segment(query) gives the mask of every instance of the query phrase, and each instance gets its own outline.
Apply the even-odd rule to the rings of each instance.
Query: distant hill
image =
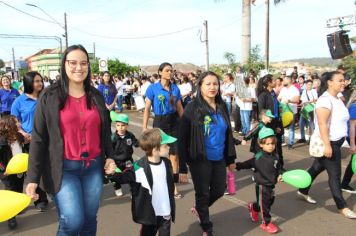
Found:
[[[341,62],[341,60],[334,60],[328,57],[318,57],[316,58],[304,58],[287,60],[280,62],[273,62],[270,64],[279,64],[281,63],[286,64],[302,62],[307,66],[326,67],[337,67]]]

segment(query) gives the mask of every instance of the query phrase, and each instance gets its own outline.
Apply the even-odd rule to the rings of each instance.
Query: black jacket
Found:
[[[255,154],[255,166],[254,179],[256,183],[256,184],[269,186],[273,186],[277,183],[277,179],[278,177],[281,173],[281,168],[278,156],[272,153],[272,154],[267,153],[263,151],[261,151]]]
[[[259,111],[264,110],[262,109],[267,109],[271,110],[272,114],[276,116],[275,112],[274,111],[274,102],[272,93],[268,91],[263,91],[258,97],[258,107]],[[283,127],[281,118],[279,112],[279,108],[278,111],[278,118],[275,118],[271,120],[273,121],[265,126],[272,129],[276,132],[276,128],[280,128],[282,132],[277,135],[281,135],[284,133],[284,129]]]
[[[124,162],[130,160],[132,161],[133,150],[133,146],[138,147],[138,141],[133,133],[126,131],[126,135],[122,138],[115,132],[112,143],[113,147],[113,153],[112,158],[116,161]]]
[[[252,139],[250,147],[250,152],[254,153],[255,155],[258,151],[262,150],[261,149],[258,143],[258,134],[260,130],[264,127],[265,127],[265,124],[261,121],[252,129],[246,135],[243,139],[246,141],[250,140]]]
[[[143,169],[143,170],[151,189],[152,189],[153,185],[153,179],[151,170],[148,159],[147,157],[144,157],[139,160],[133,164],[134,169],[129,169],[121,173],[116,173],[109,177],[122,184],[128,183],[131,187],[132,197],[132,206],[131,206],[133,221],[140,224],[149,225],[155,225],[157,224],[155,212],[152,203],[152,197],[148,189],[142,186],[140,182],[136,182],[136,174]],[[166,176],[171,209],[171,219],[174,223],[175,219],[175,208],[174,191],[174,187],[173,172],[170,160],[162,157],[160,160],[164,162],[166,169]]]
[[[180,124],[178,139],[179,173],[187,173],[187,164],[193,161],[197,161],[206,160],[206,153],[204,144],[204,140],[203,121],[199,120],[197,112],[198,104],[196,100],[194,100],[185,107],[184,113],[181,119]],[[227,111],[226,106],[222,106],[222,115],[228,126],[226,133],[224,156],[227,165],[234,163],[236,158],[236,154],[234,144],[234,140],[232,135],[232,131],[229,117]]]
[[[46,88],[40,95],[36,109],[30,147],[29,160],[29,164],[26,181],[29,183],[40,183],[40,178],[45,192],[53,194],[59,191],[61,184],[63,171],[64,147],[60,126],[59,93],[59,85],[56,83]],[[104,160],[112,155],[111,130],[108,114],[103,97],[98,90],[91,86],[91,92],[93,95],[93,103],[99,112],[101,123],[101,134],[100,138],[101,142],[101,154]]]

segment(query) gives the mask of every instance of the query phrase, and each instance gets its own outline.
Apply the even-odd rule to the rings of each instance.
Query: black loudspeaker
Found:
[[[340,59],[351,54],[352,54],[353,51],[350,45],[350,41],[346,31],[342,30],[327,35],[327,41],[329,49],[332,59]]]

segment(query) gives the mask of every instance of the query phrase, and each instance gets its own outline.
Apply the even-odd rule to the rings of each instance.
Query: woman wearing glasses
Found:
[[[35,115],[30,152],[28,175],[28,184],[26,188],[26,194],[36,201],[38,195],[34,192],[41,180],[45,191],[53,195],[58,211],[59,227],[56,235],[96,235],[97,223],[97,213],[99,206],[102,189],[104,161],[106,166],[115,162],[109,158],[112,152],[110,136],[110,125],[107,114],[105,102],[100,92],[90,85],[90,70],[88,52],[80,45],[72,45],[64,53],[61,65],[61,78],[59,82],[50,86],[44,91],[39,99]]]

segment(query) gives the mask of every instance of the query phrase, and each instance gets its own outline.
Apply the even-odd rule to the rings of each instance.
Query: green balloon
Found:
[[[311,185],[311,180],[312,180],[310,175],[307,171],[299,169],[295,169],[297,170],[293,170],[285,172],[284,173],[282,176],[283,181],[288,184],[289,184],[294,187],[299,188],[305,188]]]
[[[353,173],[355,173],[356,175],[356,154],[353,154],[352,157],[352,167]]]

